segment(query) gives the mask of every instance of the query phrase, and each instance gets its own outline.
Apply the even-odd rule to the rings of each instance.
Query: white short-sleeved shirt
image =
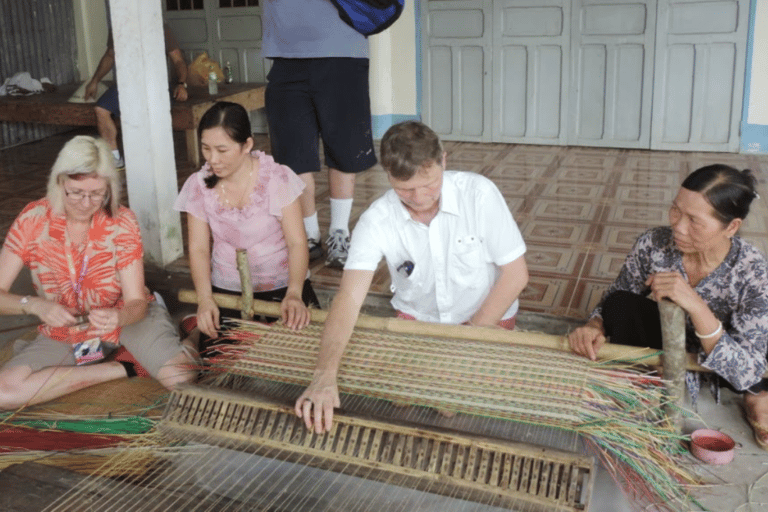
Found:
[[[389,190],[364,212],[353,231],[350,250],[345,269],[375,271],[382,257],[386,259],[392,281],[393,307],[422,321],[455,324],[466,322],[481,306],[499,275],[499,267],[517,259],[525,253],[526,247],[520,232],[500,191],[489,179],[475,173],[444,171],[439,211],[428,226],[413,220],[394,190]],[[519,303],[516,299],[501,319],[510,318],[517,313]],[[406,262],[414,263],[409,277],[399,268]]]

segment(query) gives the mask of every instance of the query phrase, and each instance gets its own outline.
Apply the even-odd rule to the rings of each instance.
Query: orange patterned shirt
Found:
[[[6,237],[5,246],[21,258],[31,272],[34,288],[39,296],[76,310],[78,315],[86,314],[90,309],[122,307],[122,293],[119,272],[133,262],[143,258],[143,247],[139,227],[134,213],[126,207],[120,207],[115,217],[109,217],[101,209],[94,214],[89,234],[90,251],[67,242],[65,216],[54,214],[47,199],[41,199],[28,204],[15,220]],[[53,339],[74,344],[95,336],[88,330],[80,330],[69,327],[56,328],[43,324],[38,328],[41,333]],[[81,293],[79,298],[69,269],[67,254],[68,249],[72,256],[76,276],[82,275],[85,252],[91,253],[81,281]],[[102,341],[118,344],[120,332],[119,328],[101,337]]]

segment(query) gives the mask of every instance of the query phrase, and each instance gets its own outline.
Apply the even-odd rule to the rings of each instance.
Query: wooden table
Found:
[[[93,103],[71,103],[67,101],[77,89],[79,84],[60,85],[55,92],[21,97],[5,96],[0,97],[0,121],[34,123],[75,126],[97,126]],[[199,142],[196,132],[197,126],[203,114],[217,101],[229,101],[241,104],[249,111],[256,110],[264,107],[265,83],[235,83],[231,84],[219,84],[217,95],[212,96],[208,94],[207,86],[188,86],[189,99],[185,102],[171,101],[172,130],[185,130],[188,160],[197,166],[200,162]]]

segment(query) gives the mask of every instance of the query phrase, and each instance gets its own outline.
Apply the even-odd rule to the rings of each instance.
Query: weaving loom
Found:
[[[98,473],[105,475],[135,474],[136,459],[147,469],[128,483],[93,477],[47,510],[181,510],[344,510],[567,511],[588,510],[594,475],[593,459],[574,453],[578,433],[598,451],[639,500],[673,508],[686,498],[683,484],[692,480],[673,463],[680,438],[662,411],[667,402],[660,379],[620,366],[593,363],[566,352],[479,340],[403,334],[356,327],[338,374],[343,403],[331,433],[319,436],[308,431],[292,412],[292,403],[311,379],[322,325],[314,323],[300,332],[242,320],[232,334],[238,343],[216,347],[223,354],[211,361],[212,387],[194,387],[174,392],[159,427],[156,442],[125,450]],[[504,441],[515,425],[564,439],[561,451]],[[435,409],[463,413],[448,419]],[[424,427],[431,423],[451,430]],[[623,462],[631,471],[616,469]],[[400,322],[407,328],[418,323]]]

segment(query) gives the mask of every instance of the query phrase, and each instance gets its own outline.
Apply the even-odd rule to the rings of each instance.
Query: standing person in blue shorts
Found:
[[[289,167],[300,176],[306,185],[300,200],[309,245],[310,261],[323,256],[315,199],[314,173],[320,171],[318,136],[322,137],[325,162],[329,169],[331,219],[326,244],[326,265],[343,269],[349,249],[349,225],[356,174],[376,165],[372,136],[368,77],[369,63],[369,46],[366,38],[342,21],[334,5],[328,0],[266,0],[263,5],[263,56],[272,59],[272,67],[267,78],[266,107],[273,157],[279,163]]]

